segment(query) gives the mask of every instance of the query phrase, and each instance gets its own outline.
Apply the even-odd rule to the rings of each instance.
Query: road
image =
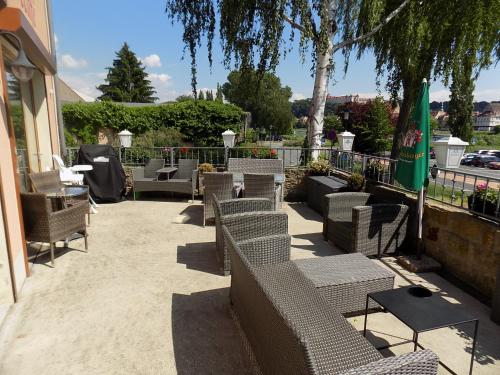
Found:
[[[439,176],[437,178],[437,185],[444,185],[452,188],[454,176],[455,178],[455,190],[461,190],[463,185],[464,190],[469,191],[473,191],[475,185],[486,183],[488,178],[495,178],[499,180],[495,181],[489,181],[488,185],[493,188],[500,188],[500,170],[493,170],[485,168],[472,167],[468,166],[460,166],[460,168],[456,170],[457,174],[440,172]],[[481,176],[477,178],[468,175],[465,179],[465,184],[463,184],[464,180],[464,176],[462,173]],[[433,185],[434,181],[433,179],[430,180],[431,186]]]

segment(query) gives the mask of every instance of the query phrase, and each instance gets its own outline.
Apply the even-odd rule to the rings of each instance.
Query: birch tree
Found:
[[[196,92],[197,78],[196,80],[197,52],[202,42],[206,39],[209,65],[213,63],[212,49],[217,23],[219,24],[219,35],[223,51],[223,61],[226,67],[257,69],[261,72],[274,71],[296,40],[303,63],[310,52],[314,81],[313,94],[308,116],[308,145],[314,149],[320,147],[320,141],[323,130],[324,112],[330,79],[335,67],[334,54],[342,50],[345,69],[353,46],[371,37],[387,24],[413,0],[392,1],[388,0],[166,0],[166,11],[169,18],[182,24],[184,28],[183,40],[191,58],[192,90]],[[317,158],[318,152],[313,150],[312,157]]]

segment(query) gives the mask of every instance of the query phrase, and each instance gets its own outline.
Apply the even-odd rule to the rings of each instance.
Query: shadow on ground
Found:
[[[216,259],[216,251],[214,242],[204,242],[200,243],[188,243],[184,246],[177,246],[177,263],[186,265],[186,268],[216,275],[221,275],[220,269]]]
[[[288,205],[288,207],[298,213],[303,219],[308,220],[317,221],[321,221],[322,219],[321,215],[315,212],[315,211],[308,207],[306,203],[293,203]]]
[[[34,243],[28,243],[27,248],[28,262],[32,264],[40,264],[51,268],[50,248],[48,244]],[[54,253],[54,258],[57,263],[57,259],[61,257],[70,252],[79,252],[86,253],[82,250],[77,248],[72,247],[70,242],[68,247],[64,247],[62,241],[57,243]]]
[[[179,213],[179,219],[178,224],[187,224],[199,226],[203,226],[203,205],[195,204],[191,204]]]
[[[246,356],[238,331],[229,311],[229,288],[217,289],[194,293],[188,295],[173,293],[172,298],[172,332],[174,352],[177,371],[178,375],[211,374],[252,374],[247,370],[251,364]]]

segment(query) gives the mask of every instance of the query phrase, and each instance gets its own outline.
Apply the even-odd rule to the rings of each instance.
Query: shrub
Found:
[[[319,159],[315,161],[312,161],[308,164],[309,174],[314,175],[325,175],[328,173],[330,166],[328,160],[323,159]]]
[[[210,163],[204,163],[199,165],[198,170],[200,173],[211,172],[215,172],[216,170],[216,168]]]
[[[224,104],[217,101],[202,101],[186,100],[188,101],[177,102],[155,106],[128,107],[112,102],[78,103],[65,104],[62,109],[65,125],[72,134],[86,143],[97,143],[97,136],[99,128],[110,128],[116,131],[127,129],[137,136],[152,130],[163,128],[177,128],[182,134],[186,141],[190,142],[196,146],[222,146],[221,133],[228,129],[238,132],[241,122],[242,112],[240,108],[230,104]]]
[[[184,145],[184,136],[178,128],[159,128],[161,129],[152,130],[148,131],[143,134],[133,137],[133,147],[143,148],[162,147],[168,146],[173,147],[178,147]]]
[[[364,177],[360,174],[358,173],[354,173],[349,176],[349,177],[347,181],[347,187],[349,191],[353,191],[355,192],[360,191],[363,189],[365,181]]]

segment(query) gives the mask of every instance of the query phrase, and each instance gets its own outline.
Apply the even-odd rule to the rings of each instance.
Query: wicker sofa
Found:
[[[166,180],[159,180],[156,171],[164,166],[163,159],[152,159],[143,167],[138,167],[133,170],[133,196],[135,201],[137,192],[167,192],[187,194],[191,195],[193,202],[197,184],[198,168],[198,159],[179,159],[179,164],[178,169],[170,179]]]
[[[342,249],[348,252],[358,252],[368,256],[379,256],[397,251],[403,242],[406,236],[409,209],[407,205],[390,203],[378,203],[376,194],[356,192],[327,194],[325,198],[326,205],[324,214],[323,233],[325,240],[330,240]]]
[[[213,208],[215,215],[217,257],[223,274],[226,276],[230,274],[231,266],[229,256],[225,244],[222,231],[222,226],[226,225],[237,241],[241,241],[257,237],[278,234],[284,234],[288,233],[288,217],[286,213],[273,211],[273,206],[270,200],[263,198],[249,198],[222,200],[220,202],[214,195],[212,198]]]
[[[383,374],[389,375],[404,374],[437,374],[438,358],[432,351],[426,350],[389,358],[385,358],[337,311],[321,296],[312,283],[301,272],[293,262],[283,262],[274,250],[276,245],[290,240],[289,235],[276,235],[239,242],[235,242],[228,229],[224,225],[223,230],[231,259],[232,271],[230,295],[233,311],[262,374],[329,374],[358,375]]]

